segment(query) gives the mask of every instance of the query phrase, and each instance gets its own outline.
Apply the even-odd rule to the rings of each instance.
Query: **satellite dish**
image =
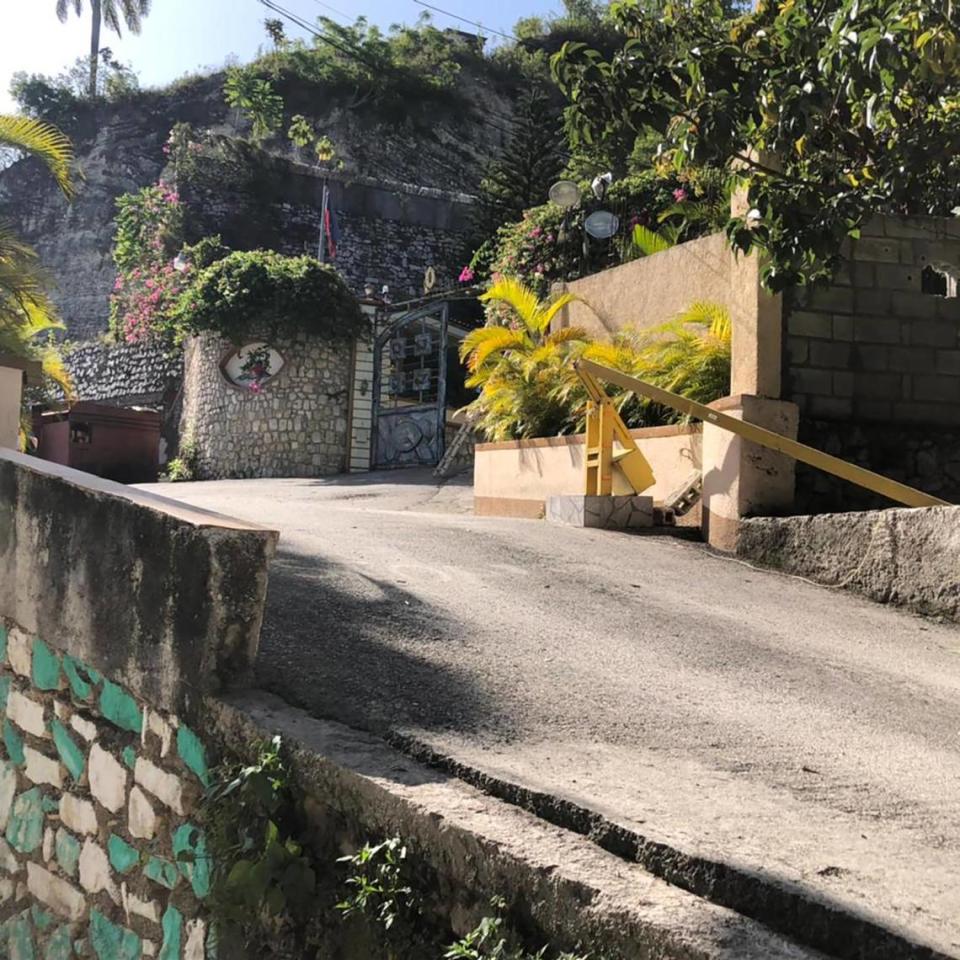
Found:
[[[579,187],[573,181],[565,180],[561,180],[551,186],[548,196],[551,202],[564,209],[569,209],[576,206],[580,202],[581,194]]]
[[[584,224],[584,228],[588,235],[595,239],[604,240],[612,237],[619,231],[619,218],[611,212],[603,210],[598,210],[587,217]]]
[[[436,284],[436,272],[434,267],[431,266],[426,269],[423,284],[423,288],[425,293],[432,291]]]

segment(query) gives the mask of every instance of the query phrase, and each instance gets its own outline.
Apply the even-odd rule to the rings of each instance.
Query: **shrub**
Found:
[[[180,337],[211,331],[237,343],[250,335],[276,337],[302,331],[333,339],[349,339],[361,333],[365,322],[356,300],[335,269],[308,256],[289,257],[270,251],[234,252],[200,270],[179,300],[172,316],[172,321]]]
[[[177,192],[161,183],[121,197],[117,201],[118,216],[113,257],[119,270],[110,304],[110,328],[115,338],[135,342],[154,335],[163,328],[177,298],[183,290],[186,278],[174,268],[173,259],[182,245],[184,214],[183,205]]]
[[[592,341],[583,330],[571,326],[549,333],[550,320],[562,306],[573,298],[567,294],[548,302],[538,300],[532,290],[510,279],[496,283],[484,297],[499,304],[512,319],[508,326],[488,326],[474,331],[464,340],[461,352],[469,371],[468,384],[482,390],[473,404],[477,428],[490,440],[495,441],[574,433],[582,428],[587,395],[573,367],[576,360],[585,357],[704,404],[729,393],[731,326],[726,309],[713,303],[696,303],[675,319],[646,331],[623,329],[609,341]],[[663,408],[618,387],[607,388],[628,427],[653,426],[685,419],[675,409]]]
[[[511,276],[519,279],[541,297],[547,294],[553,282],[574,279],[635,258],[638,254],[631,241],[633,226],[656,227],[664,214],[674,222],[677,242],[682,242],[721,228],[727,221],[725,178],[721,172],[708,169],[687,171],[682,178],[675,174],[650,171],[613,181],[601,205],[593,201],[589,183],[580,184],[585,203],[567,214],[551,202],[527,210],[521,221],[501,227],[492,243],[481,246],[471,262],[471,267],[479,277]],[[615,213],[620,221],[620,232],[610,243],[584,241],[583,223],[587,212],[598,205]]]

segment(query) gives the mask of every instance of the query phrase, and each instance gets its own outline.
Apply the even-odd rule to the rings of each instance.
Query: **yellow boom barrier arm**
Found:
[[[662,389],[618,371],[587,360],[580,360],[575,367],[594,403],[594,390],[599,391],[609,405],[608,400],[598,384],[599,379],[612,383],[695,418],[716,425],[748,440],[774,450],[910,507],[951,506],[948,502],[845,461],[761,427],[718,412],[707,406]],[[590,452],[590,422],[588,417],[587,448]],[[616,417],[627,436],[626,427]],[[635,450],[637,445],[629,438]]]
[[[589,397],[586,421],[585,456],[587,496],[608,496],[612,494],[613,466],[619,467],[637,495],[655,484],[655,478],[652,470],[605,392],[591,373],[582,369],[582,364],[577,364],[576,369]],[[615,438],[624,449],[621,453],[613,454],[613,445]]]

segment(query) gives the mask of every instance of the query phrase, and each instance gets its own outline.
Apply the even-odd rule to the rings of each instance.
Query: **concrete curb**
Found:
[[[672,885],[734,911],[829,956],[849,960],[956,960],[948,955],[904,937],[867,916],[844,909],[843,905],[817,896],[815,892],[726,863],[693,856],[627,828],[586,807],[491,776],[440,753],[411,737],[393,736],[389,741],[405,754],[430,767],[455,776],[491,796],[522,809],[547,822],[587,838],[591,843],[631,864],[640,864],[644,869]]]
[[[381,740],[332,722],[315,719],[271,695],[252,690],[223,701],[207,698],[208,728],[218,730],[225,746],[242,754],[255,740],[281,733],[292,754],[294,772],[314,817],[323,822],[349,822],[352,831],[371,840],[400,834],[418,858],[427,862],[446,898],[480,904],[496,893],[523,910],[529,933],[559,949],[589,948],[593,955],[626,960],[814,960],[825,955],[787,940],[753,920],[672,885],[584,837],[481,792],[454,776],[438,773],[395,751]],[[449,916],[455,927],[470,923],[463,909]]]
[[[901,605],[922,614],[960,622],[960,506],[917,508],[778,518],[757,518],[740,521],[735,555],[741,559],[825,584],[858,592],[877,602]]]

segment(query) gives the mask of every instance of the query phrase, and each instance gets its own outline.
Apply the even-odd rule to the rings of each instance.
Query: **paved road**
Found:
[[[582,803],[684,851],[738,864],[795,884],[954,956],[960,956],[960,632],[820,587],[711,556],[701,545],[668,538],[570,530],[530,521],[486,520],[470,516],[470,487],[455,483],[438,488],[425,476],[407,474],[331,481],[231,481],[160,488],[162,493],[282,529],[282,542],[272,581],[259,665],[260,683],[314,713],[378,732],[404,731],[481,770]]]

